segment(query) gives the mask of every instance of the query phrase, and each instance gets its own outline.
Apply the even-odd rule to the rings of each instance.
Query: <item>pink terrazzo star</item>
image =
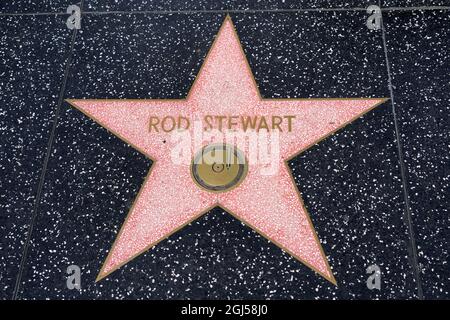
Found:
[[[73,106],[152,159],[154,163],[98,276],[98,281],[214,207],[221,207],[331,282],[337,284],[292,177],[286,161],[386,100],[379,99],[262,99],[231,20],[227,16],[186,99],[170,100],[68,100]],[[175,164],[170,155],[177,142],[172,139],[173,132],[149,132],[149,117],[181,116],[200,119],[206,115],[237,115],[270,117],[281,114],[295,115],[291,132],[281,132],[278,159],[279,168],[276,174],[268,175],[261,174],[262,164],[250,164],[247,175],[240,185],[228,192],[214,193],[201,188],[194,182],[190,172],[190,163]],[[247,149],[238,142],[236,146],[242,150]]]

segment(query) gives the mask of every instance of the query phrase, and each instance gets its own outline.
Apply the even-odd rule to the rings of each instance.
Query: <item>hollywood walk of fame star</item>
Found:
[[[67,100],[70,104],[131,145],[154,161],[127,217],[97,277],[97,282],[211,209],[219,206],[331,282],[337,284],[288,166],[287,161],[386,100],[382,98],[273,99],[262,99],[231,20],[228,15],[222,25],[186,99],[160,100],[144,99],[140,100],[112,99],[75,99]],[[157,130],[155,121],[154,131],[149,130],[149,119],[190,118],[194,115],[199,118],[215,114],[273,118],[281,114],[289,115],[296,119],[291,124],[291,130],[283,130],[280,137],[279,156],[276,160],[280,168],[274,176],[260,174],[261,164],[249,164],[239,177],[239,183],[223,190],[208,190],[193,178],[191,163],[174,163],[169,156],[174,147],[170,130]],[[247,149],[237,143],[236,147],[242,151]],[[186,129],[193,131],[192,126]]]

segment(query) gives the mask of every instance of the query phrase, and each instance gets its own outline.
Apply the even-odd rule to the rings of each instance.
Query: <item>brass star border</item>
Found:
[[[146,151],[142,149],[117,132],[108,128],[100,119],[88,114],[76,105],[76,99],[66,99],[65,101],[88,117],[104,127],[110,132],[144,155],[153,162],[136,197],[120,230],[106,258],[96,279],[96,282],[106,277],[127,263],[156,245],[178,231],[213,209],[218,207],[232,215],[236,219],[249,227],[257,233],[277,246],[287,253],[292,256],[317,273],[336,286],[337,283],[316,232],[308,212],[305,206],[300,192],[293,176],[288,163],[308,149],[329,137],[341,129],[388,100],[388,98],[287,98],[263,98],[260,93],[259,88],[247,59],[245,59],[246,65],[250,74],[260,100],[269,101],[312,101],[335,100],[381,100],[381,102],[375,104],[369,109],[346,122],[320,139],[301,149],[292,156],[283,161],[287,168],[290,178],[292,184],[295,189],[302,207],[306,215],[308,223],[313,232],[316,243],[320,249],[323,258],[330,275],[329,277],[276,241],[272,239],[259,229],[247,223],[229,209],[219,203],[213,205],[198,213],[191,219],[177,228],[166,234],[158,240],[150,244],[140,251],[108,272],[104,273],[105,265],[114,249],[121,235],[133,209],[141,195],[144,186],[147,182],[155,165],[156,160],[149,156]],[[233,30],[238,40],[239,38],[237,32],[228,14],[214,39],[214,40],[198,72],[196,77],[190,87],[187,97],[180,99],[82,99],[85,101],[106,101],[110,102],[131,101],[187,101],[190,97],[198,77],[202,72],[203,67],[208,60],[212,49],[215,45],[216,41],[219,36],[226,21],[230,21],[233,26]],[[240,41],[239,42],[240,49],[243,56],[246,57]]]

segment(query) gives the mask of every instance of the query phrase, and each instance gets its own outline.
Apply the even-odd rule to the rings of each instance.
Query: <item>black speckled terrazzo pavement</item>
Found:
[[[0,167],[0,299],[429,299],[449,299],[450,281],[449,254],[450,160],[449,49],[450,3],[446,1],[383,0],[383,30],[368,30],[366,6],[379,3],[366,0],[242,1],[129,1],[85,0],[80,31],[68,30],[66,8],[71,1],[53,1],[9,1],[0,3],[0,128],[1,132]],[[263,97],[305,98],[340,97],[385,97],[389,100],[292,160],[289,164],[337,281],[336,287],[221,209],[214,209],[99,282],[95,279],[152,163],[146,157],[70,106],[64,98],[180,98],[185,97],[227,12],[231,16]],[[81,290],[68,290],[66,268],[77,264],[81,270]],[[365,269],[376,264],[381,270],[381,289],[369,289],[366,282],[369,275]]]

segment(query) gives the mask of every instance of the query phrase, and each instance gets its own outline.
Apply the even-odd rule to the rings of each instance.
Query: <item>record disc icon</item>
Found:
[[[240,150],[233,146],[221,143],[216,144],[211,144],[204,147],[195,155],[191,165],[191,173],[194,180],[200,187],[212,192],[224,192],[234,188],[244,180],[248,170],[248,165],[244,155]]]

